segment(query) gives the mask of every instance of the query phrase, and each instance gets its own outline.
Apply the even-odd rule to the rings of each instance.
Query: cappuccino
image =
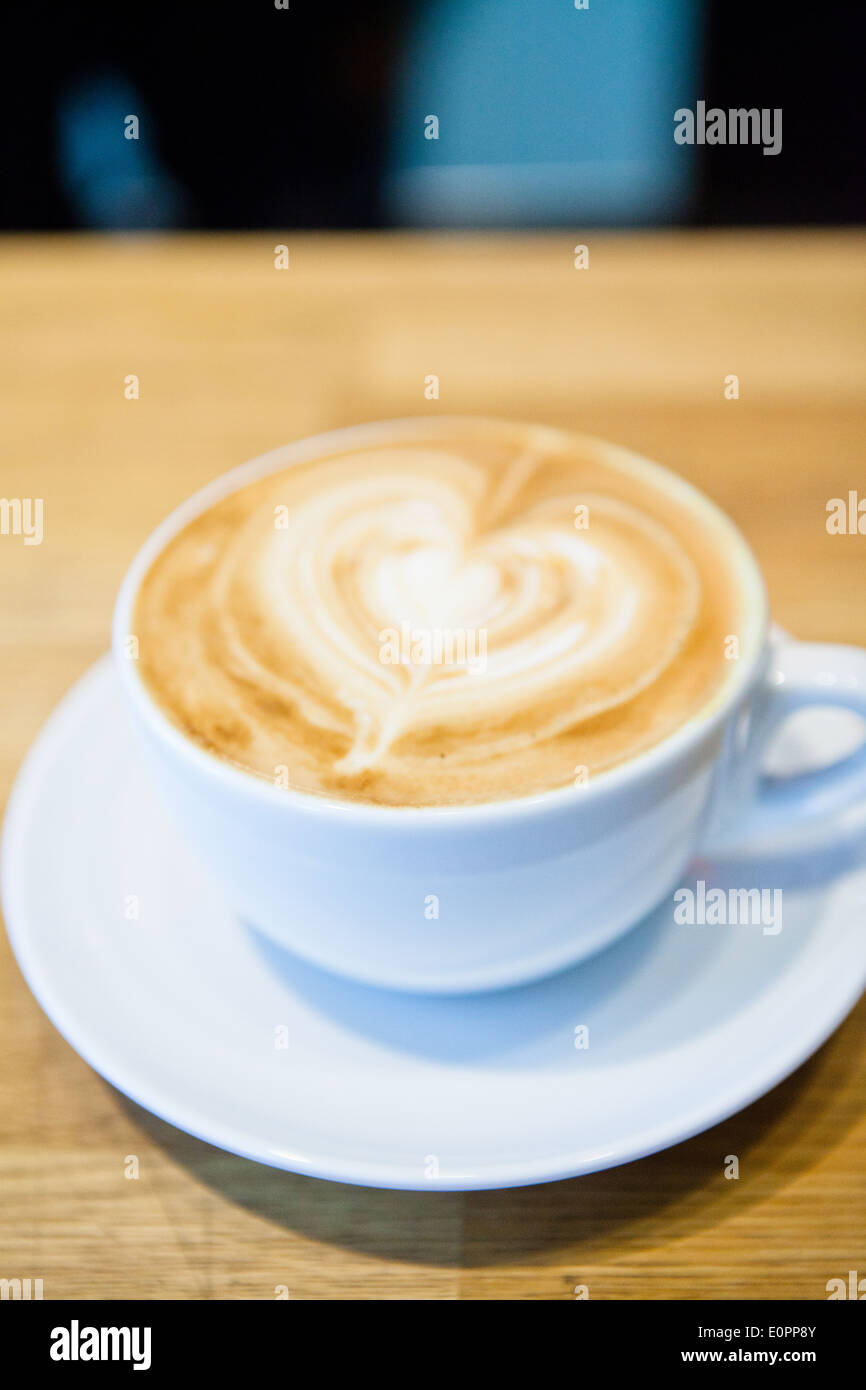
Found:
[[[491,421],[442,420],[386,425],[341,450],[248,481],[207,508],[168,541],[142,580],[133,616],[142,680],[159,707],[195,744],[255,776],[308,793],[385,805],[413,807],[469,804],[523,796],[591,779],[651,748],[718,700],[748,614],[732,551],[741,542],[719,513],[677,478],[606,444],[558,431]]]

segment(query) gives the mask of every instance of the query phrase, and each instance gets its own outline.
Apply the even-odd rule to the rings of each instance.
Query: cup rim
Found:
[[[506,823],[604,803],[628,785],[636,786],[664,770],[714,732],[750,686],[766,644],[769,622],[767,590],[760,567],[743,535],[726,512],[701,491],[672,470],[629,449],[583,432],[485,416],[440,415],[406,417],[341,428],[302,438],[252,458],[203,485],[171,511],[146,538],[127,569],[119,589],[112,618],[112,651],[124,688],[150,731],[215,784],[253,800],[312,816],[362,825],[406,825],[451,827],[458,823]],[[252,481],[341,448],[394,436],[447,434],[455,428],[482,432],[508,427],[542,430],[604,455],[607,463],[652,479],[709,520],[730,543],[737,576],[741,581],[751,647],[708,702],[660,741],[580,785],[573,784],[495,800],[452,805],[390,806],[276,785],[200,747],[171,720],[145,685],[135,662],[122,653],[140,584],[159,554],[176,534],[209,507]]]

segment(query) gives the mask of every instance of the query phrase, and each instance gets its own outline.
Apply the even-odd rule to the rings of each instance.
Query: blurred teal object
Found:
[[[183,221],[184,199],[174,180],[162,166],[154,150],[153,125],[138,93],[121,77],[108,73],[94,75],[67,91],[58,109],[57,124],[58,159],[62,184],[80,222],[86,226],[112,231],[169,229]],[[137,138],[127,138],[129,117],[137,117]]]
[[[674,111],[698,98],[703,7],[699,0],[589,0],[589,8],[577,9],[573,0],[431,0],[418,16],[399,66],[393,110],[387,204],[395,222],[419,225],[541,225],[572,220],[612,224],[646,224],[672,222],[687,212],[695,180],[694,151],[673,141]],[[425,138],[425,120],[434,115],[439,121],[438,139]]]

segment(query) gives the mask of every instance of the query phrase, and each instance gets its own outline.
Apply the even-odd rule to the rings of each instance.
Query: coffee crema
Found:
[[[211,505],[169,541],[143,578],[133,616],[142,678],[156,703],[197,745],[261,778],[302,791],[386,805],[437,806],[500,800],[586,781],[650,748],[712,702],[730,673],[725,644],[745,623],[742,590],[718,520],[671,477],[596,441],[558,431],[491,422],[443,421],[382,427],[379,438],[365,431],[360,443],[255,479]]]

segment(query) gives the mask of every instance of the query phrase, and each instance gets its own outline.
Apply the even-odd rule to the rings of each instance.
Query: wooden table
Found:
[[[776,618],[802,637],[866,643],[866,537],[827,535],[825,501],[866,487],[864,460],[864,243],[855,233],[622,235],[589,237],[590,268],[574,269],[576,234],[538,237],[292,237],[288,270],[273,267],[278,234],[226,239],[17,239],[0,244],[3,496],[45,498],[45,542],[37,547],[0,535],[0,636],[3,658],[0,776],[7,791],[24,750],[61,694],[106,646],[112,597],[131,554],[162,515],[201,483],[246,458],[303,434],[363,420],[420,413],[489,413],[574,426],[615,439],[672,465],[708,492],[738,520],[766,569]],[[394,1193],[339,1186],[270,1170],[211,1149],[134,1108],[93,1073],[53,1030],[24,985],[3,938],[0,1086],[0,1277],[43,1277],[45,1298],[266,1298],[283,1283],[295,1298],[571,1298],[574,1284],[588,1283],[592,1298],[824,1298],[827,1279],[866,1268],[863,1082],[866,1059],[866,1008],[862,1004],[813,1060],[766,1098],[712,1131],[659,1156],[587,1178],[520,1190],[467,1195]],[[740,1155],[740,1181],[723,1179],[723,1157]],[[140,1181],[123,1179],[128,1154],[140,1158]],[[124,399],[124,380],[139,377],[139,400]],[[439,376],[439,400],[424,397],[428,375]],[[725,399],[727,375],[739,377],[739,399]]]

